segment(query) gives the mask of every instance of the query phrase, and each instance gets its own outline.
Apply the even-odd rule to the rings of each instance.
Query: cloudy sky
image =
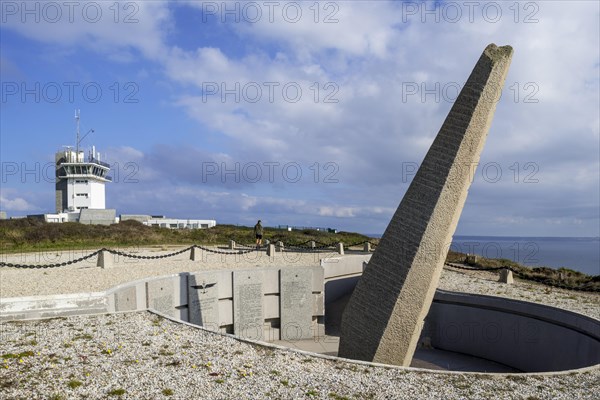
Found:
[[[1,2],[1,179],[0,208],[11,216],[54,211],[53,154],[75,140],[74,109],[81,109],[81,132],[93,130],[82,143],[85,148],[94,145],[113,166],[113,183],[107,185],[107,206],[121,213],[149,213],[250,225],[260,217],[266,225],[320,226],[370,233],[382,233],[467,77],[487,44],[512,45],[515,51],[507,82],[456,233],[464,235],[554,236],[598,236],[600,227],[599,3],[595,1],[425,2],[375,1],[283,2],[114,1],[102,2]]]

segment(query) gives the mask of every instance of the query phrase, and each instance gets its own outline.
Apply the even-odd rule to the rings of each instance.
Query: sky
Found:
[[[54,152],[75,143],[75,109],[81,109],[82,147],[95,147],[112,167],[113,182],[106,185],[106,205],[121,214],[148,214],[184,218],[214,219],[219,223],[252,225],[260,218],[266,226],[286,225],[330,228],[367,233],[383,233],[458,93],[487,44],[514,46],[513,59],[481,159],[456,231],[458,235],[520,236],[600,236],[600,8],[598,1],[461,1],[413,2],[389,1],[258,2],[142,1],[31,2],[0,1],[0,112],[0,209],[11,216],[54,212]]]

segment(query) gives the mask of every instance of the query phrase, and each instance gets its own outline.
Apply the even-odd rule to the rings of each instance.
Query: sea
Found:
[[[535,267],[567,268],[585,273],[592,276],[600,275],[600,237],[507,237],[485,236],[455,236],[450,248],[455,251],[478,255],[488,258],[503,258],[512,260],[526,266]],[[381,235],[368,235],[372,237],[381,237]]]

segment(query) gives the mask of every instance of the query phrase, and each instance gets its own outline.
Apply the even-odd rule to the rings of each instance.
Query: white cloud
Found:
[[[17,32],[28,38],[47,43],[58,44],[64,47],[79,46],[109,54],[113,60],[130,61],[133,56],[127,52],[134,50],[139,51],[147,58],[156,59],[164,55],[165,36],[170,28],[170,15],[168,1],[140,1],[136,2],[122,1],[100,2],[61,2],[37,1],[35,2],[8,2],[3,5],[3,29],[9,29]]]
[[[9,198],[4,195],[0,195],[0,209],[7,211],[33,211],[37,209],[37,207],[31,204],[26,200],[20,197],[15,197]]]

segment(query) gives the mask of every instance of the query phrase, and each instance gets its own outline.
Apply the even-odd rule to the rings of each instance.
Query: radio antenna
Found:
[[[79,150],[80,136],[80,111],[78,108],[75,112],[76,128],[76,159],[78,159]]]

